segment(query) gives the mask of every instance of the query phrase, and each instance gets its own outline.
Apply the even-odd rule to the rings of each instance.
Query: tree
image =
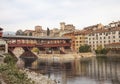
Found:
[[[32,52],[39,53],[39,49],[38,48],[34,48],[33,47]]]
[[[102,46],[103,45],[100,45],[96,47],[98,48],[94,51],[98,54],[100,54],[102,49],[103,49]]]
[[[96,54],[107,54],[108,50],[102,47],[102,45],[99,45],[96,50],[95,49]]]
[[[47,29],[47,36],[51,35],[50,34],[50,31],[48,27]]]
[[[91,50],[89,45],[85,44],[85,45],[79,47],[79,52],[90,52]]]
[[[24,34],[22,30],[17,30],[16,33],[16,35],[23,35]]]
[[[100,49],[102,50],[95,50],[96,54],[107,54],[108,52],[108,50],[104,48]]]
[[[30,31],[29,36],[32,36],[32,32],[31,33]]]
[[[5,54],[6,57],[4,59],[4,63],[11,64],[15,64],[17,60],[15,60],[17,59],[9,54]]]

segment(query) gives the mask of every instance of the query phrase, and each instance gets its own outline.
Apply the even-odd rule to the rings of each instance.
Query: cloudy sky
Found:
[[[81,29],[84,27],[92,25],[99,23],[101,23],[105,25],[113,21],[117,21],[120,20],[120,0],[0,0],[0,27],[4,28],[4,31],[15,31],[19,29],[25,30],[26,29],[34,29],[34,26],[39,25],[41,25],[45,30],[48,26],[50,29],[54,28],[58,28],[60,27],[59,23],[62,22],[66,22],[66,24],[72,24],[77,27],[75,28],[77,29]]]

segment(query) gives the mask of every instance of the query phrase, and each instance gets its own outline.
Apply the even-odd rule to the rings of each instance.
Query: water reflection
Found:
[[[39,62],[38,65],[38,71],[39,69],[40,73],[42,73],[46,75],[50,78],[54,80],[59,84],[120,84],[120,57],[91,57],[93,58],[88,58],[76,59],[71,62],[61,63],[55,63],[43,62]]]

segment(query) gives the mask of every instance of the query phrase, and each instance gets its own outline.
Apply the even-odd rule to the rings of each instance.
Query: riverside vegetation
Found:
[[[2,79],[3,79],[6,84],[35,84],[33,80],[32,82],[30,78],[28,78],[27,74],[19,70],[15,65],[16,63],[16,59],[8,54],[5,54],[6,57],[4,59],[4,63],[0,65],[0,75]],[[2,82],[0,82],[0,84],[2,84]]]

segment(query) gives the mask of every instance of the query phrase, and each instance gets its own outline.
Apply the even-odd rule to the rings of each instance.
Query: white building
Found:
[[[110,25],[109,24],[108,28],[103,27],[103,28],[98,29],[89,31],[88,32],[86,35],[87,38],[86,41],[87,44],[90,45],[92,50],[96,50],[99,46],[100,47],[104,48],[106,44],[115,43],[116,43],[120,42],[120,24],[117,23],[114,27],[112,22],[111,24],[112,24],[112,26]]]

